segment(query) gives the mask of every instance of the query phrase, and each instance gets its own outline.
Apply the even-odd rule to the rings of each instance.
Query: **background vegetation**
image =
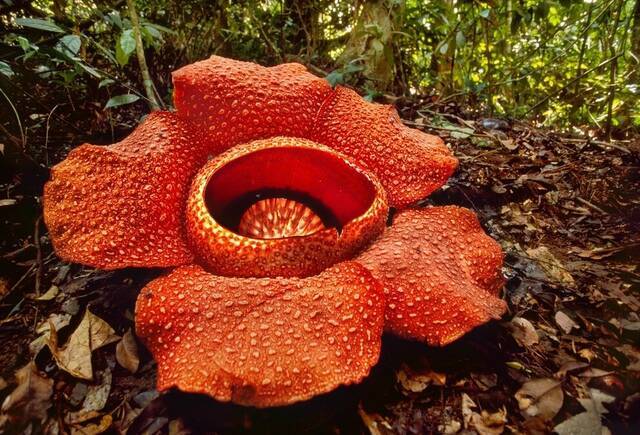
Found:
[[[369,98],[398,103],[415,100],[424,108],[452,110],[467,117],[478,115],[527,120],[573,134],[623,138],[640,128],[640,0],[509,0],[505,1],[451,0],[370,0],[351,2],[335,0],[182,0],[136,1],[44,0],[35,1],[0,0],[0,83],[2,106],[2,134],[23,148],[35,141],[46,145],[32,151],[42,163],[48,163],[48,144],[71,141],[74,136],[110,132],[111,139],[127,128],[133,110],[139,116],[146,108],[171,105],[170,72],[180,66],[216,54],[272,64],[288,61],[300,61],[330,81],[358,87]],[[139,39],[130,17],[135,8],[139,17]],[[131,104],[126,110],[111,108]],[[142,44],[145,52],[135,53]],[[147,68],[140,63],[146,57]]]

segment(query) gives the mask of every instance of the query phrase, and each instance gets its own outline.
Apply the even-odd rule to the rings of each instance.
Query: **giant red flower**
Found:
[[[220,400],[262,407],[289,404],[363,379],[378,359],[383,330],[433,345],[446,345],[487,320],[498,318],[506,308],[500,299],[502,251],[483,231],[473,212],[457,207],[406,208],[444,184],[458,163],[439,138],[405,127],[392,107],[368,103],[348,88],[333,88],[295,63],[268,68],[215,56],[174,72],[176,113],[154,112],[125,140],[110,146],[81,145],[53,169],[44,194],[44,215],[55,249],[63,259],[106,269],[130,267],[175,267],[167,274],[149,283],[139,294],[136,309],[136,331],[158,361],[158,390],[176,387],[184,391],[206,393]],[[388,225],[389,205],[399,210]]]

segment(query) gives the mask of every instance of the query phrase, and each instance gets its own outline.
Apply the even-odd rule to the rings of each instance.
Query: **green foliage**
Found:
[[[185,64],[217,54],[269,64],[291,61],[305,62],[316,74],[324,74],[332,86],[340,84],[363,88],[369,100],[386,93],[409,96],[428,96],[432,104],[455,103],[469,111],[496,116],[530,119],[568,131],[576,128],[624,132],[640,128],[640,0],[604,0],[600,1],[536,0],[479,1],[459,0],[368,0],[357,2],[334,0],[183,0],[136,1],[141,21],[141,34],[150,70],[162,96],[170,93],[169,71]],[[63,2],[51,0],[33,1],[34,9],[3,14],[0,7],[0,21],[6,28],[0,47],[0,75],[14,81],[31,80],[34,73],[40,79],[81,92],[98,88],[103,102],[109,100],[112,87],[118,94],[143,95],[135,58],[136,44],[125,3],[116,0]]]
[[[138,101],[140,97],[138,95],[128,94],[121,95],[115,96],[109,99],[105,105],[105,109],[116,107],[133,103],[133,102]]]

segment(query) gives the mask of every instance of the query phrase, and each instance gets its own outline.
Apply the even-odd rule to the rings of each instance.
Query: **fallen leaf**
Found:
[[[610,434],[609,428],[602,425],[601,416],[608,412],[602,404],[614,402],[615,398],[595,389],[590,389],[590,398],[577,399],[586,411],[573,416],[554,427],[554,431],[560,435],[601,435]]]
[[[607,371],[593,367],[592,367],[585,370],[578,374],[579,377],[588,378],[596,378],[610,375],[616,373],[613,371]]]
[[[60,348],[57,346],[57,335],[53,330],[51,334],[48,345],[59,367],[77,378],[88,380],[93,380],[93,372],[91,358],[92,352],[104,346],[114,342],[120,339],[115,332],[105,321],[93,314],[87,309],[81,322],[70,337],[66,345]]]
[[[103,416],[99,422],[86,425],[87,426],[79,426],[71,427],[71,435],[95,435],[103,433],[108,430],[111,426],[113,422],[112,416],[108,414]]]
[[[116,359],[120,365],[128,370],[132,373],[134,373],[138,370],[139,362],[138,350],[136,340],[130,328],[123,336],[116,346]]]
[[[3,278],[0,278],[0,300],[2,300],[9,292],[11,288],[7,280]]]
[[[483,409],[480,414],[476,413],[473,414],[471,420],[471,426],[481,435],[496,435],[501,434],[504,430],[504,426],[507,420],[507,413],[506,408],[503,408],[494,413],[490,413]]]
[[[40,301],[49,301],[55,298],[59,293],[59,287],[55,285],[52,285],[47,292],[46,292],[40,296],[35,298],[35,300]]]
[[[515,397],[518,402],[519,408],[522,414],[525,418],[529,418],[538,416],[546,420],[550,420],[556,415],[563,405],[564,395],[559,381],[547,378],[541,378],[527,382],[515,393]]]
[[[533,345],[539,343],[539,337],[532,323],[527,319],[519,317],[514,317],[509,324],[509,328],[513,337],[520,346],[524,347],[528,347]]]
[[[584,362],[578,361],[568,361],[562,365],[555,375],[557,377],[564,377],[567,373],[585,368],[589,366],[589,364]]]
[[[99,385],[90,385],[84,399],[81,412],[87,413],[93,411],[101,411],[106,405],[111,388],[112,380],[112,373],[109,366],[99,373]]]
[[[1,408],[3,415],[7,416],[9,421],[17,425],[26,423],[32,420],[43,420],[47,415],[47,411],[52,404],[50,398],[53,392],[53,380],[46,378],[40,374],[34,362],[33,361],[20,369],[16,373],[16,378],[18,385],[6,398],[3,403]]]
[[[176,419],[170,421],[168,429],[168,434],[171,435],[190,435],[191,431],[185,427],[185,425],[182,419]]]
[[[546,246],[541,246],[537,248],[531,248],[526,250],[527,255],[537,261],[537,262],[544,271],[548,277],[557,282],[571,286],[575,285],[575,282],[572,276],[555,256],[551,252]]]
[[[43,322],[37,327],[35,333],[41,334],[29,344],[30,351],[33,356],[37,355],[40,351],[43,348],[48,344],[50,337],[50,333],[52,326],[54,331],[59,331],[70,323],[71,315],[67,314],[51,314],[48,319]]]
[[[456,420],[451,420],[451,421],[445,424],[441,425],[438,426],[438,431],[443,434],[446,435],[450,435],[455,434],[459,432],[462,426],[460,422]]]
[[[513,139],[500,139],[500,143],[506,148],[510,151],[513,151],[518,148],[519,144],[518,142],[517,142]]]
[[[433,383],[437,385],[444,385],[446,382],[446,375],[429,370],[418,372],[414,371],[406,365],[402,365],[401,369],[397,372],[396,377],[402,388],[404,390],[408,392],[416,393],[424,391],[427,387]]]
[[[564,334],[569,334],[574,328],[579,329],[579,325],[563,312],[558,310],[555,315],[555,321],[558,326],[566,333]]]
[[[465,429],[474,429],[481,435],[496,435],[501,434],[504,430],[504,426],[507,420],[507,412],[504,407],[494,413],[483,410],[479,413],[474,411],[477,407],[474,401],[464,392],[462,395],[462,411],[463,421]]]
[[[472,379],[475,383],[482,391],[486,391],[496,386],[498,382],[498,377],[496,373],[487,374],[481,373],[471,373],[470,375]]]
[[[361,405],[358,408],[358,413],[363,422],[368,429],[371,435],[381,435],[383,432],[381,429],[381,427],[389,430],[393,428],[378,414],[370,414],[365,411],[364,410]]]
[[[465,429],[469,426],[472,416],[475,412],[471,409],[478,407],[475,403],[470,397],[470,396],[463,392],[462,397],[461,404],[463,420],[464,425]]]

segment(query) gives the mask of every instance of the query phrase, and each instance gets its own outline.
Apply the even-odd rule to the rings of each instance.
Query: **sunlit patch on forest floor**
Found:
[[[489,120],[465,121],[452,114],[423,117],[408,106],[401,114],[411,126],[420,126],[445,138],[460,160],[460,169],[444,188],[429,198],[428,204],[456,204],[474,209],[490,234],[501,243],[505,252],[506,297],[510,311],[504,320],[479,328],[452,345],[440,349],[385,336],[381,360],[364,383],[286,408],[258,410],[217,403],[206,397],[172,392],[159,396],[155,390],[155,363],[132,335],[134,302],[140,289],[161,271],[134,269],[105,273],[60,262],[53,252],[40,216],[39,193],[47,175],[31,171],[34,166],[17,158],[10,166],[16,175],[1,190],[6,193],[0,201],[3,240],[0,267],[0,400],[4,401],[0,425],[8,433],[22,431],[60,433],[221,433],[251,431],[262,433],[455,433],[468,430],[490,435],[505,432],[545,433],[555,429],[559,433],[638,433],[640,429],[640,189],[640,141],[613,144],[565,138],[521,123],[509,124]]]

